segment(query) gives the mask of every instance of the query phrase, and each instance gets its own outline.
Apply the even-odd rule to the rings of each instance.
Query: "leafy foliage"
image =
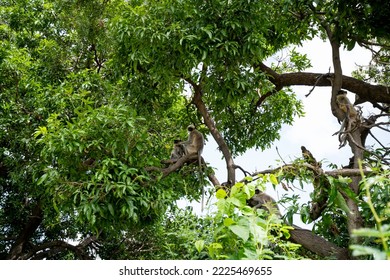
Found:
[[[364,209],[363,213],[366,217],[366,219],[369,223],[366,228],[362,228],[354,231],[354,236],[363,237],[366,239],[363,243],[365,245],[352,245],[351,247],[355,256],[369,255],[376,259],[390,259],[390,252],[389,248],[390,242],[390,225],[389,221],[390,211],[389,194],[390,196],[389,186],[390,186],[388,169],[384,174],[368,178],[364,178],[363,182],[362,193],[366,198],[366,202],[361,204]]]
[[[139,75],[145,75],[160,86],[180,86],[185,81],[189,83],[201,79],[203,83],[204,97],[219,127],[223,130],[226,141],[233,154],[239,154],[252,147],[265,149],[279,136],[278,132],[283,123],[291,124],[295,116],[302,115],[302,106],[293,94],[281,92],[266,101],[260,110],[256,109],[255,102],[259,95],[263,95],[268,92],[258,92],[258,83],[265,83],[266,77],[260,72],[254,71],[254,66],[274,52],[272,39],[264,36],[272,26],[267,15],[270,11],[264,9],[264,4],[258,1],[215,1],[211,3],[203,1],[173,1],[167,9],[165,2],[157,1],[151,5],[131,5],[123,9],[123,16],[113,23],[116,34],[118,51],[116,60],[126,69],[133,69],[128,74],[131,81]],[[206,76],[201,75],[201,68],[206,69]],[[285,45],[277,45],[276,51]],[[292,34],[291,42],[295,39]]]
[[[210,243],[202,242],[200,248],[206,248],[210,258],[215,259],[293,259],[300,258],[297,252],[298,246],[287,241],[289,237],[289,231],[290,227],[282,224],[282,220],[278,217],[277,213],[271,212],[269,213],[262,209],[254,209],[248,206],[246,202],[254,195],[256,188],[264,189],[266,183],[271,179],[268,177],[264,177],[249,184],[238,183],[233,186],[228,195],[224,189],[219,189],[216,194],[218,200],[216,203],[217,212],[214,216],[213,238]]]

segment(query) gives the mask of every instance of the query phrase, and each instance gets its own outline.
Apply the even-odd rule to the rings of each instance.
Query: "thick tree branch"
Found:
[[[277,88],[281,88],[291,86],[309,86],[330,87],[331,85],[330,79],[334,79],[335,73],[320,73],[302,72],[279,74],[269,67],[262,63],[255,66],[255,68],[260,70],[268,75],[270,80]],[[382,85],[373,85],[363,81],[348,76],[342,75],[342,88],[358,95],[360,99],[374,103],[386,103],[390,104],[390,88]]]
[[[89,260],[94,259],[89,254],[85,252],[85,247],[92,243],[96,241],[96,236],[92,236],[87,238],[81,242],[76,246],[70,244],[64,241],[60,240],[53,241],[47,242],[38,246],[34,247],[28,254],[24,256],[24,259],[41,259],[52,256],[66,250],[70,250],[76,255],[78,259]]]
[[[296,226],[293,226],[295,229],[290,231],[290,240],[293,242],[301,245],[308,250],[322,257],[333,258],[337,259],[342,260],[350,259],[348,249],[339,247],[336,245],[330,242],[308,230],[300,228]]]
[[[11,248],[8,258],[9,259],[13,260],[20,259],[23,253],[25,245],[26,245],[37,229],[38,228],[42,221],[43,216],[43,212],[39,204],[39,202],[34,208],[30,217],[29,217],[27,222],[24,228],[19,235]]]
[[[335,77],[333,81],[332,90],[331,107],[333,115],[341,122],[346,120],[349,117],[349,113],[345,114],[337,104],[336,97],[343,84],[340,54],[340,43],[328,25],[322,24],[327,33],[332,49],[332,55]],[[347,225],[350,236],[352,236],[353,231],[362,227],[363,225],[363,221],[357,203],[350,197],[346,196],[346,202],[349,209],[347,213]],[[359,164],[363,159],[362,140],[360,129],[356,129],[348,135],[348,142],[354,156],[353,168],[359,168]],[[349,185],[350,189],[357,195],[359,192],[359,183],[361,179],[360,175],[355,176],[351,176],[351,182]]]
[[[192,102],[196,107],[203,118],[204,122],[218,145],[225,159],[227,170],[228,179],[226,180],[234,183],[236,179],[235,178],[235,174],[234,161],[231,153],[226,143],[221,134],[218,130],[214,121],[206,107],[206,106],[202,99],[203,94],[201,85],[188,78],[183,79],[190,84],[193,88],[194,92],[194,96],[193,97]],[[202,71],[207,71],[204,66]]]

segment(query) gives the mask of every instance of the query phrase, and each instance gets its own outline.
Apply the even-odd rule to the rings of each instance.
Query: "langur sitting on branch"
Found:
[[[183,156],[184,156],[185,152],[185,150],[183,144],[180,144],[181,140],[174,140],[174,146],[172,151],[171,154],[170,158],[171,162],[175,162]]]
[[[187,127],[188,133],[188,139],[187,141],[179,142],[179,144],[183,145],[185,155],[189,155],[193,154],[198,156],[197,157],[199,168],[199,180],[201,180],[203,186],[202,188],[202,192],[201,211],[203,211],[204,205],[204,184],[202,179],[203,177],[201,163],[201,155],[203,151],[204,145],[204,138],[203,134],[196,129],[194,125],[190,125]]]

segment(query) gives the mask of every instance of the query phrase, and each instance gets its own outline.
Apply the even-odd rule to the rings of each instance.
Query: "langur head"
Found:
[[[190,132],[194,130],[195,130],[195,126],[192,124],[190,124],[187,128],[188,131]]]
[[[339,90],[337,94],[338,95],[347,95],[347,91],[343,90]]]

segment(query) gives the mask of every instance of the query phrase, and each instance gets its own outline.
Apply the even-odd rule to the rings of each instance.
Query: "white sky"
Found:
[[[276,147],[285,162],[289,162],[294,159],[301,156],[301,145],[305,146],[314,156],[318,160],[325,160],[324,169],[326,169],[327,163],[333,163],[339,166],[348,164],[349,159],[352,155],[348,145],[338,150],[339,143],[337,136],[331,135],[338,130],[340,126],[331,112],[330,105],[330,99],[331,87],[316,87],[307,99],[305,95],[310,91],[312,87],[304,87],[302,86],[293,88],[299,99],[303,100],[305,117],[296,119],[292,126],[284,126],[280,133],[281,139],[275,142],[271,149],[262,152],[254,150],[250,150],[243,155],[235,159],[235,164],[239,165],[247,171],[251,173],[269,168],[271,166],[275,167],[279,166],[278,160],[280,160]],[[307,72],[328,73],[329,69],[333,72],[331,49],[330,44],[319,39],[316,39],[312,41],[304,43],[303,47],[296,50],[307,55],[311,62],[312,68],[304,70]],[[340,54],[341,58],[343,74],[350,76],[352,71],[357,69],[357,65],[367,65],[371,58],[371,53],[361,48],[357,47],[350,52],[342,50]],[[203,156],[206,162],[211,166],[215,168],[216,175],[221,183],[225,181],[227,176],[225,161],[221,159],[222,155],[217,149],[217,146],[212,137],[208,137],[210,141],[206,143],[203,153]],[[280,187],[275,190],[271,187],[265,191],[277,200],[286,192]],[[303,201],[309,201],[308,195],[313,190],[309,187],[303,191],[295,190],[295,193],[301,195]],[[194,206],[194,211],[198,212],[200,208],[200,204],[190,204],[186,201],[179,204],[190,205]],[[236,177],[238,181],[243,178],[243,173],[238,169]],[[304,226],[298,222],[299,216],[293,220],[296,225]],[[354,96],[350,93],[348,95],[352,102],[354,101]],[[311,228],[306,225],[305,228]]]

